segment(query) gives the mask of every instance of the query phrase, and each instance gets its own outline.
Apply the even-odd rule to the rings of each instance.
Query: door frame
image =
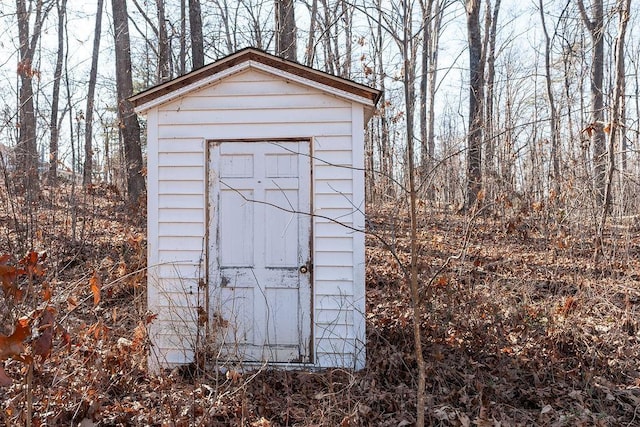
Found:
[[[204,250],[205,272],[204,287],[200,283],[199,288],[204,288],[204,308],[208,317],[204,334],[205,342],[210,342],[214,339],[212,325],[216,320],[211,318],[211,291],[215,284],[209,282],[211,275],[211,255],[210,246],[212,242],[216,240],[216,236],[211,236],[211,222],[213,218],[211,212],[211,189],[213,184],[211,173],[212,147],[227,142],[240,142],[253,143],[270,142],[274,143],[283,142],[299,142],[308,144],[309,148],[309,188],[309,217],[310,221],[308,246],[309,254],[309,304],[309,341],[306,346],[308,353],[305,360],[301,360],[294,362],[269,362],[269,364],[290,366],[294,368],[315,365],[316,360],[315,349],[315,316],[314,312],[315,302],[315,279],[313,266],[315,255],[313,242],[315,225],[314,220],[314,197],[315,199],[313,166],[314,152],[314,139],[310,137],[264,137],[262,138],[209,138],[203,140],[205,159],[204,176],[205,226]],[[238,361],[243,364],[250,365],[256,362]],[[197,336],[203,336],[199,331]]]

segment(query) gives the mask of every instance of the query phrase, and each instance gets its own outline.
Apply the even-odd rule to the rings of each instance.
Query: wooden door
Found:
[[[239,142],[212,142],[210,153],[210,204],[209,255],[211,295],[210,306],[212,317],[211,326],[222,356],[231,360],[261,362],[311,362],[311,283],[310,148],[310,141],[283,141]]]

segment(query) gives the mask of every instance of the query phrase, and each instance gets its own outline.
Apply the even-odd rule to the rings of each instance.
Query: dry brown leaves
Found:
[[[476,218],[470,229],[467,217],[451,212],[429,210],[424,204],[420,229],[420,270],[425,311],[422,323],[428,372],[428,424],[433,425],[633,425],[640,410],[640,330],[637,319],[640,306],[640,238],[620,227],[607,237],[618,252],[611,254],[610,263],[592,265],[592,239],[584,223],[561,227],[545,218],[545,206],[535,206],[508,218],[488,215]],[[63,426],[88,420],[100,425],[205,426],[249,426],[405,426],[414,424],[416,374],[410,302],[401,263],[408,261],[407,217],[396,207],[369,207],[369,230],[385,240],[367,236],[367,369],[357,373],[339,369],[316,372],[217,370],[205,365],[191,366],[154,376],[146,373],[144,361],[149,348],[145,325],[154,319],[144,311],[145,253],[144,231],[129,223],[112,199],[95,196],[83,208],[87,237],[84,242],[51,243],[49,267],[57,266],[59,275],[50,282],[50,304],[68,337],[54,327],[45,309],[33,327],[39,331],[32,351],[42,359],[34,373],[32,389],[36,422]],[[25,390],[15,382],[3,396],[3,418],[19,424],[25,415]],[[60,220],[43,233],[45,246],[47,235],[69,236],[68,222]],[[1,258],[0,273],[10,275],[14,273]],[[7,371],[18,372],[20,365],[7,361]],[[4,339],[10,339],[14,330],[5,331]]]

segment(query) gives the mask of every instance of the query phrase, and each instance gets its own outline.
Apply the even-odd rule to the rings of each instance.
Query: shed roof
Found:
[[[227,76],[251,67],[261,69],[265,71],[276,71],[283,75],[292,77],[300,83],[314,84],[330,92],[359,102],[372,110],[381,95],[381,91],[373,88],[302,65],[298,63],[275,56],[255,48],[245,48],[215,62],[169,81],[149,88],[129,98],[137,112],[143,113],[149,109],[169,101]]]

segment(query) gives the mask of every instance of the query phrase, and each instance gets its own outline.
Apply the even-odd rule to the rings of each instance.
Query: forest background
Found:
[[[634,33],[638,10],[619,1],[596,1],[585,6],[582,1],[544,2],[413,1],[407,2],[314,0],[310,1],[191,1],[147,1],[135,0],[128,5],[133,94],[249,45],[276,52],[276,11],[282,8],[283,23],[293,7],[293,27],[281,27],[295,35],[289,57],[302,63],[385,91],[368,132],[367,161],[369,172],[367,189],[370,201],[398,190],[392,182],[402,182],[407,172],[407,124],[411,123],[415,159],[420,170],[419,190],[437,205],[468,205],[482,186],[489,200],[499,194],[541,200],[551,195],[582,202],[572,207],[584,214],[604,201],[607,163],[613,160],[612,194],[617,215],[634,211],[633,177],[638,175],[635,145],[638,141],[638,40]],[[34,119],[37,144],[30,143],[40,165],[83,174],[86,163],[94,178],[126,188],[124,151],[118,130],[114,27],[110,4],[94,4],[61,0],[57,2],[24,1],[24,26],[12,5],[3,3],[1,19],[3,63],[0,69],[3,145],[20,148],[20,130]],[[25,85],[24,76],[32,80],[34,118],[20,118],[20,106],[27,107],[20,92]],[[106,19],[95,37],[96,15]],[[21,40],[26,40],[29,48],[20,53]],[[92,53],[97,62],[91,79]]]

